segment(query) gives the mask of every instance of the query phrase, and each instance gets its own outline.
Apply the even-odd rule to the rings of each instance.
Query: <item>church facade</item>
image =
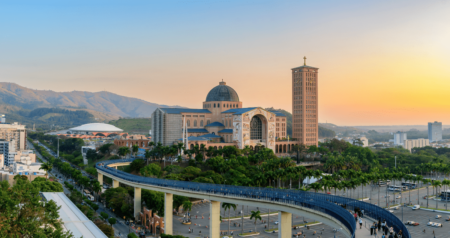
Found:
[[[187,128],[188,143],[190,148],[197,144],[199,145],[203,144],[207,147],[212,146],[218,148],[225,146],[233,146],[242,149],[248,146],[253,149],[257,146],[261,146],[272,149],[276,152],[288,152],[295,142],[286,143],[277,141],[277,139],[286,138],[287,119],[285,115],[277,111],[272,111],[259,107],[244,108],[243,103],[239,101],[239,97],[235,90],[229,86],[224,82],[220,82],[218,86],[214,87],[208,94],[201,109],[173,108],[159,108],[154,111],[152,115],[152,140],[156,143],[160,142],[164,145],[170,145],[182,142],[184,128]]]

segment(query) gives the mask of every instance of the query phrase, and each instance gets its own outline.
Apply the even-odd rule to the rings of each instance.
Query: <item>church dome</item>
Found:
[[[238,95],[234,89],[226,85],[227,84],[223,81],[219,83],[219,85],[210,90],[210,91],[207,96],[206,101],[206,102],[213,101],[228,101],[239,102],[239,98]]]

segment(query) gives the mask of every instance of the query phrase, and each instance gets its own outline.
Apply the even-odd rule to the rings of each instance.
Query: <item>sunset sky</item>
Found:
[[[303,65],[303,56],[307,57],[307,64],[319,68],[319,122],[327,121],[339,125],[418,125],[437,120],[449,125],[450,114],[450,2],[445,0],[345,1],[189,0],[153,0],[137,1],[92,0],[42,1],[1,0],[0,5],[0,82],[13,82],[32,89],[60,91],[107,91],[160,104],[200,108],[208,92],[223,79],[237,91],[244,107],[256,106],[282,108],[291,111],[291,68]]]

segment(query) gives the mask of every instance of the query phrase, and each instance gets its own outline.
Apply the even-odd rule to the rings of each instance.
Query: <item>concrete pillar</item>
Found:
[[[113,182],[112,187],[115,188],[119,187],[119,181],[113,179]]]
[[[278,238],[291,238],[292,236],[292,214],[287,212],[284,212],[280,211],[278,215],[278,219],[279,223],[278,226],[279,231],[278,234]]]
[[[137,221],[138,219],[139,214],[141,211],[141,188],[135,187],[134,190],[134,216]]]
[[[164,201],[165,205],[164,214],[165,212],[164,221],[164,226],[165,234],[172,235],[173,235],[173,194],[167,193],[165,193],[165,199]]]
[[[98,173],[98,180],[101,186],[103,186],[103,174]]]
[[[220,202],[216,201],[211,201],[210,204],[210,237],[213,238],[220,238]]]

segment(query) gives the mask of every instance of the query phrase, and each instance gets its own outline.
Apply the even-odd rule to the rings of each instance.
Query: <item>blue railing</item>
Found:
[[[131,162],[136,159],[114,160],[96,163],[96,168],[104,172],[128,181],[162,187],[192,191],[198,193],[216,194],[230,197],[249,198],[295,205],[315,210],[329,215],[338,220],[342,224],[355,236],[356,224],[354,217],[345,209],[341,206],[346,206],[347,209],[359,208],[364,211],[364,215],[377,219],[386,220],[387,224],[393,227],[396,232],[402,230],[404,238],[412,238],[405,225],[394,215],[384,209],[372,204],[349,198],[332,195],[294,190],[289,190],[269,188],[250,187],[202,183],[151,178],[134,175],[109,167],[106,165],[123,162]]]

